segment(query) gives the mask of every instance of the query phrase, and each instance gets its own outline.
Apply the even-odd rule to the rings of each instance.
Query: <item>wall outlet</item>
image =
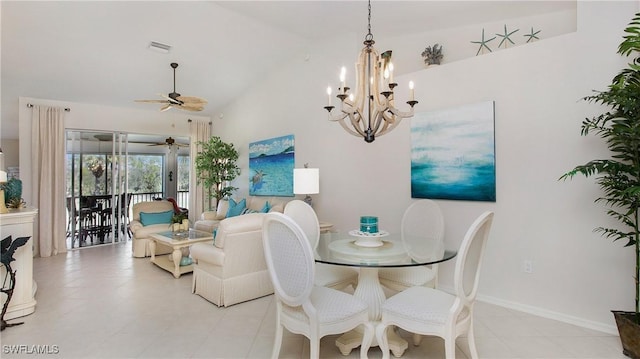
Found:
[[[530,260],[525,260],[523,266],[524,272],[527,273],[533,273],[533,262]]]

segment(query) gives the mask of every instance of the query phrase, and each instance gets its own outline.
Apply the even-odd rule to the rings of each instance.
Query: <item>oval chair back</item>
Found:
[[[299,306],[306,302],[311,292],[314,281],[314,257],[309,243],[303,231],[291,218],[279,213],[267,213],[263,221],[263,239],[266,262],[276,294],[281,301],[290,306]]]
[[[294,220],[294,222],[298,224],[305,234],[312,248],[314,251],[317,247],[320,235],[319,221],[313,208],[303,201],[299,200],[292,200],[285,205],[284,214]]]

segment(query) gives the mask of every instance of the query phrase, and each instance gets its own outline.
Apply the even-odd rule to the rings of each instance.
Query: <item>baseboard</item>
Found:
[[[599,322],[592,321],[577,317],[568,315],[558,312],[552,311],[537,307],[523,304],[485,295],[478,295],[477,300],[483,302],[499,306],[537,316],[562,322],[613,335],[618,335],[618,331],[616,326]],[[453,287],[444,286],[440,286],[437,288],[450,293],[454,292]]]

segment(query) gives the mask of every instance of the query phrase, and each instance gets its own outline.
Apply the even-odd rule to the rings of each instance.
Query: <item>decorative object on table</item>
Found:
[[[494,128],[494,101],[488,101],[449,109],[417,114],[411,125],[411,198],[449,199],[453,200],[496,201],[495,141]]]
[[[178,214],[174,214],[171,220],[171,228],[173,232],[188,232],[189,228],[189,224],[188,215],[183,213],[176,213]]]
[[[514,30],[510,32],[508,32],[506,24],[504,26],[504,34],[496,33],[496,37],[497,36],[502,38],[498,46],[499,49],[504,43],[504,45],[505,50],[508,46],[508,42],[515,46],[515,43],[511,40],[510,36],[519,31],[519,29]]]
[[[192,264],[193,262],[192,258],[191,258],[187,256],[183,256],[180,261],[180,266],[187,266]]]
[[[4,187],[7,182],[7,174],[4,170],[0,170],[0,213],[8,213],[8,210],[5,204],[5,192]]]
[[[2,186],[5,192],[5,203],[8,208],[23,208],[25,205],[24,201],[21,196],[22,194],[22,181],[16,178],[11,178]]]
[[[374,216],[360,216],[360,225],[359,230],[353,230],[349,232],[349,235],[356,237],[355,245],[362,247],[379,247],[383,245],[382,237],[389,235],[387,232],[379,230],[379,222],[378,217]]]
[[[638,224],[640,216],[640,200],[638,196],[640,189],[640,109],[640,44],[640,13],[636,13],[628,27],[624,30],[626,34],[618,48],[617,53],[623,56],[633,55],[633,61],[616,75],[606,91],[594,91],[595,94],[582,98],[588,102],[606,106],[605,113],[582,120],[581,135],[593,133],[607,144],[610,153],[603,154],[604,159],[595,159],[576,167],[559,178],[564,180],[573,178],[577,173],[587,177],[596,176],[596,182],[604,192],[595,201],[607,204],[607,214],[619,222],[619,226],[612,228],[597,227],[594,231],[599,232],[605,237],[614,241],[623,240],[625,246],[635,249],[635,266],[633,276],[635,283],[635,308],[634,312],[624,311],[613,311],[618,327],[624,354],[635,359],[640,359],[640,228]]]
[[[528,38],[526,42],[526,43],[533,42],[535,38],[535,40],[539,40],[539,38],[537,35],[542,31],[540,30],[534,31],[534,29],[532,26],[529,34],[522,35],[527,38]]]
[[[329,120],[337,122],[349,133],[355,136],[364,138],[365,142],[370,143],[378,136],[384,135],[392,130],[400,123],[403,118],[412,118],[414,113],[414,106],[419,102],[414,99],[413,81],[409,82],[409,99],[407,103],[410,107],[409,111],[404,112],[395,107],[394,102],[395,97],[394,89],[398,84],[393,81],[393,65],[391,61],[392,50],[387,50],[380,55],[373,46],[375,42],[371,30],[371,1],[369,0],[368,29],[363,48],[356,63],[356,91],[350,92],[351,88],[346,86],[346,68],[342,67],[340,75],[340,85],[336,96],[340,101],[340,109],[336,115],[331,114],[334,107],[331,103],[331,87],[327,87],[328,103],[324,108],[329,112]]]
[[[365,232],[358,230],[349,231],[349,235],[357,239],[353,242],[356,246],[363,247],[379,247],[385,245],[382,238],[388,236],[389,234],[388,232],[381,230],[377,232],[373,233]]]
[[[295,162],[294,151],[295,153],[295,147],[294,134],[249,143],[249,195],[256,196],[286,196],[290,197],[294,196],[293,185],[293,173]]]
[[[442,50],[443,50],[442,46],[436,43],[435,45],[426,47],[424,51],[421,54],[424,60],[425,65],[440,65],[443,58]]]
[[[304,168],[293,169],[293,190],[294,194],[300,194],[305,195],[304,202],[313,208],[312,199],[310,194],[319,194],[319,168],[309,168],[307,163],[306,165],[305,163]]]
[[[374,216],[361,216],[360,219],[360,231],[369,234],[374,234],[378,233],[378,217]]]
[[[210,202],[211,198],[216,198],[216,206],[222,199],[231,195],[237,188],[229,185],[229,182],[234,180],[240,174],[240,170],[236,163],[239,155],[233,144],[223,142],[218,136],[213,136],[206,142],[198,141],[196,145],[201,146],[201,150],[197,155],[195,161],[195,165],[197,181],[205,187]]]
[[[482,37],[480,41],[471,41],[471,43],[479,44],[479,47],[477,52],[476,55],[477,56],[482,53],[484,54],[484,49],[489,50],[487,51],[491,52],[493,51],[489,48],[488,43],[492,41],[496,38],[495,36],[489,39],[485,39],[485,32],[483,27],[482,32]]]
[[[3,285],[0,292],[6,295],[6,300],[2,308],[0,319],[0,331],[3,331],[7,327],[23,324],[22,322],[9,324],[3,319],[6,313],[14,291],[16,282],[16,271],[12,269],[11,262],[15,261],[14,256],[15,251],[20,247],[26,244],[31,237],[19,237],[12,241],[12,236],[8,236],[0,242],[1,254],[1,262],[6,270],[5,278],[3,280]],[[8,282],[8,286],[5,286]]]

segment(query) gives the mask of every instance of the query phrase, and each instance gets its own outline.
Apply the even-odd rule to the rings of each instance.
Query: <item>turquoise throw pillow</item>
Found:
[[[143,226],[146,226],[156,224],[170,224],[174,214],[174,210],[169,210],[165,212],[160,212],[150,213],[140,212],[140,220]]]
[[[270,211],[271,207],[268,201],[266,201],[263,207],[260,211],[260,212],[264,213],[268,213]]]
[[[242,199],[242,200],[236,203],[233,199],[229,199],[229,206],[226,217],[228,218],[240,215],[246,207],[246,199]]]

